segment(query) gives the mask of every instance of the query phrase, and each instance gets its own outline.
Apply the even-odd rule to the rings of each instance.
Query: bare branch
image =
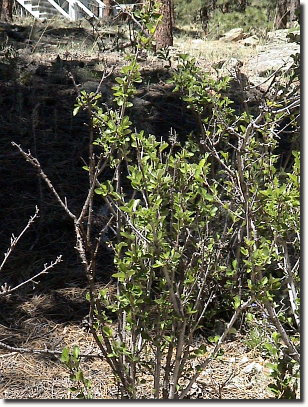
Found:
[[[0,348],[11,352],[24,353],[37,354],[49,356],[61,356],[62,352],[63,351],[44,349],[34,349],[28,348],[16,347],[8,345],[3,342],[0,341]],[[101,358],[101,355],[97,354],[92,354],[80,353],[79,355],[80,357],[89,358]]]
[[[21,238],[34,221],[38,216],[39,210],[37,206],[36,205],[34,215],[31,216],[27,224],[17,237],[16,238],[12,233],[10,246],[7,251],[4,255],[4,258],[0,266],[0,271],[2,270],[8,258],[9,257]]]
[[[76,220],[76,216],[69,210],[65,198],[65,201],[63,201],[56,190],[46,174],[44,172],[39,162],[36,158],[34,158],[30,152],[27,153],[21,148],[22,147],[14,142],[10,143],[18,149],[23,156],[32,166],[38,170],[39,174],[44,181],[45,181],[49,188],[65,211],[72,219]]]
[[[254,299],[250,299],[236,309],[231,319],[227,325],[224,332],[219,339],[215,347],[211,353],[206,359],[199,367],[198,371],[194,374],[186,387],[179,395],[179,399],[183,399],[187,394],[196,380],[200,375],[201,373],[210,362],[218,353],[227,335],[229,334],[230,330],[239,316],[243,311],[248,308]]]
[[[289,336],[282,325],[277,315],[274,307],[270,301],[265,301],[264,303],[264,307],[266,310],[268,314],[269,318],[281,336],[281,337],[289,352],[289,356],[291,357],[299,363],[300,363],[300,355],[295,346],[292,342]]]
[[[50,265],[45,264],[43,270],[38,273],[34,276],[30,278],[16,286],[12,288],[6,288],[6,286],[4,286],[0,287],[3,291],[0,291],[0,297],[9,295],[18,289],[27,284],[34,281],[36,278],[44,274],[47,274],[51,268],[55,267],[54,266],[62,261],[62,255],[59,255],[56,260],[50,263]]]

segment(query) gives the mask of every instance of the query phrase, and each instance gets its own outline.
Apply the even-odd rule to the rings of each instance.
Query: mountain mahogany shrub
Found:
[[[87,297],[90,303],[90,328],[102,354],[110,365],[119,384],[122,397],[139,398],[145,372],[153,376],[152,397],[172,399],[185,398],[201,372],[218,353],[221,345],[241,312],[250,304],[251,297],[241,301],[240,287],[234,284],[230,302],[233,314],[222,335],[210,339],[216,344],[210,352],[204,345],[197,347],[193,346],[194,335],[207,319],[213,319],[216,312],[211,304],[216,298],[226,273],[229,241],[234,233],[233,224],[225,210],[221,208],[209,186],[211,166],[207,152],[200,156],[178,144],[175,138],[168,143],[133,131],[126,111],[131,105],[130,99],[135,93],[135,84],[141,81],[140,70],[135,58],[129,58],[128,66],[123,67],[114,87],[115,109],[107,109],[99,103],[100,95],[82,92],[78,99],[74,114],[81,109],[88,109],[95,151],[91,149],[89,165],[84,167],[89,173],[90,187],[103,201],[111,214],[102,231],[108,227],[115,232],[108,244],[113,250],[116,271],[113,275],[118,290],[112,297],[107,289],[97,291],[93,282],[96,276],[92,266],[86,269],[90,289]],[[90,262],[98,247],[89,240],[86,246]],[[200,361],[202,355],[208,356]]]
[[[135,42],[139,50],[150,49],[155,49],[155,43],[154,36],[158,26],[161,22],[163,17],[160,13],[160,1],[154,1],[150,0],[143,2],[142,7],[136,8],[133,13],[133,20],[137,25],[139,29],[135,36]]]
[[[216,215],[217,207],[204,185],[210,167],[205,158],[196,163],[189,163],[192,154],[184,149],[177,153],[173,153],[172,148],[165,152],[168,147],[167,143],[157,141],[152,137],[146,138],[142,133],[132,134],[131,148],[136,150],[137,162],[128,166],[128,178],[131,182],[131,186],[139,197],[126,202],[117,192],[111,192],[107,198],[111,206],[122,212],[122,223],[119,242],[115,246],[115,264],[118,271],[112,276],[118,280],[119,294],[110,300],[104,291],[101,296],[104,307],[117,316],[122,316],[122,320],[117,332],[111,335],[119,335],[121,346],[125,346],[125,355],[115,351],[113,357],[123,357],[134,379],[134,387],[142,380],[143,366],[147,366],[154,378],[154,398],[179,398],[186,387],[182,378],[192,375],[192,367],[188,360],[205,352],[206,348],[192,349],[193,335],[207,317],[207,309],[217,291],[215,284],[222,259],[219,230],[213,234],[208,227]],[[97,316],[101,324],[106,327],[105,317]]]
[[[152,393],[149,398],[185,399],[201,372],[220,351],[220,347],[241,313],[248,310],[252,303],[265,313],[276,329],[275,339],[281,338],[285,351],[296,364],[300,361],[297,341],[299,325],[299,265],[298,261],[299,229],[299,156],[295,153],[295,163],[291,172],[285,173],[276,169],[277,157],[274,153],[277,143],[276,130],[284,116],[293,109],[292,105],[267,102],[255,118],[246,113],[235,117],[230,100],[221,94],[229,80],[224,79],[217,83],[202,73],[188,57],[180,56],[180,62],[173,78],[175,86],[196,116],[200,125],[200,137],[181,146],[174,137],[167,142],[133,131],[127,111],[131,105],[130,99],[136,92],[135,87],[141,80],[140,69],[134,57],[130,57],[127,66],[123,67],[114,87],[114,109],[108,109],[100,103],[100,95],[80,93],[74,113],[84,108],[89,111],[93,145],[90,149],[89,165],[84,167],[89,173],[90,189],[101,197],[110,214],[95,244],[91,243],[91,228],[87,228],[90,237],[81,254],[89,282],[90,328],[102,355],[109,364],[119,385],[121,397],[141,398],[145,374],[152,376]],[[112,296],[107,288],[99,291],[95,288],[95,260],[102,234],[108,227],[114,234],[108,243],[114,254],[116,292]],[[204,345],[194,346],[194,333],[225,309],[233,310],[224,332],[219,336],[208,338],[216,344],[209,349]],[[206,117],[205,105],[211,106],[211,114]],[[83,248],[82,234],[76,247]],[[78,373],[77,382],[84,377]]]
[[[225,285],[230,290],[240,280],[242,298],[253,295],[256,304],[266,312],[281,339],[291,360],[299,363],[300,294],[299,258],[300,242],[300,180],[300,152],[293,151],[293,166],[287,171],[279,166],[279,156],[275,154],[280,139],[286,136],[282,131],[285,119],[294,124],[294,134],[296,138],[299,109],[299,96],[293,91],[280,89],[276,94],[276,99],[264,101],[257,116],[253,116],[246,112],[239,116],[234,116],[232,109],[220,109],[218,103],[209,116],[204,116],[204,103],[215,104],[213,97],[220,97],[210,80],[205,77],[197,67],[192,68],[193,60],[187,64],[185,56],[179,66],[180,73],[176,72],[172,80],[191,110],[198,116],[203,129],[199,138],[195,143],[201,151],[206,151],[216,168],[211,181],[206,183],[220,209],[226,211],[232,221],[234,234],[229,246],[233,259],[226,274],[233,277]],[[202,79],[203,85],[198,87],[194,79],[195,74]],[[194,97],[196,85],[198,89],[198,96]]]

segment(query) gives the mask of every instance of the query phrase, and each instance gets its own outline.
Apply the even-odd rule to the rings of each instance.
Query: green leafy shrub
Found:
[[[263,35],[265,31],[273,29],[273,23],[275,11],[275,2],[267,0],[251,0],[247,1],[245,7],[239,1],[211,0],[174,0],[176,21],[179,26],[182,24],[200,23],[206,28],[206,32],[209,38],[216,39],[225,32],[236,27],[242,27],[247,33]],[[202,10],[206,10],[205,14]]]
[[[199,14],[199,12],[203,4],[203,0],[190,0],[186,1],[182,0],[175,0],[174,2],[175,8],[175,12],[176,22],[182,24],[190,24],[195,21],[198,20]]]
[[[244,29],[244,32],[251,35],[255,34],[263,37],[267,32],[273,29],[273,14],[269,10],[268,5],[263,2],[257,2],[260,4],[254,4],[246,8],[245,12],[234,11],[227,13],[223,13],[217,9],[214,13],[212,17],[209,21],[208,30],[208,34],[209,38],[217,39],[226,32],[236,27],[240,27]]]
[[[89,189],[81,213],[74,214],[60,197],[37,161],[28,153],[22,153],[39,171],[63,208],[74,223],[77,249],[88,280],[89,327],[98,348],[98,356],[107,361],[119,386],[121,398],[137,399],[144,397],[141,391],[145,374],[151,378],[149,399],[185,399],[201,373],[221,351],[221,345],[233,330],[240,315],[254,304],[272,326],[277,372],[285,378],[285,370],[279,370],[280,360],[277,337],[295,368],[299,363],[299,348],[297,339],[300,325],[299,226],[299,193],[300,155],[294,150],[287,170],[280,166],[277,151],[283,132],[282,122],[286,119],[292,120],[296,131],[299,100],[298,94],[277,92],[275,99],[264,101],[255,115],[247,111],[237,115],[226,93],[229,78],[215,81],[198,67],[197,62],[186,55],[179,55],[177,67],[172,73],[174,89],[195,116],[199,129],[184,143],[178,143],[175,133],[167,140],[158,140],[153,136],[134,131],[128,114],[137,88],[142,79],[136,55],[129,56],[113,87],[113,107],[101,103],[101,94],[80,92],[74,111],[75,116],[83,109],[89,116],[89,163],[83,167],[89,177]],[[97,256],[103,244],[107,244],[114,257],[113,294],[106,288],[98,289],[95,283]],[[72,354],[66,348],[61,358],[70,370],[79,397],[89,397],[89,385],[80,368],[80,353],[75,349]],[[194,345],[194,334],[212,321],[220,318],[223,311],[226,322],[222,332],[209,338],[215,347]],[[93,226],[94,196],[104,205],[107,215],[98,233]],[[280,387],[275,394],[279,397],[287,395]]]
[[[238,234],[238,246],[234,253],[233,268],[225,274],[242,281],[242,296],[253,295],[259,307],[265,314],[277,331],[273,333],[281,338],[284,344],[284,350],[292,362],[287,363],[288,375],[292,375],[292,366],[298,370],[299,356],[297,336],[300,325],[299,302],[300,279],[299,274],[300,186],[299,182],[300,170],[299,152],[293,151],[292,165],[287,172],[279,166],[279,158],[276,153],[282,133],[281,126],[286,118],[294,124],[293,137],[298,137],[298,123],[299,95],[289,81],[288,90],[280,88],[276,95],[276,100],[267,100],[256,117],[246,112],[235,118],[227,98],[222,98],[211,82],[206,79],[199,68],[194,68],[184,59],[174,77],[177,91],[181,91],[188,108],[198,116],[203,129],[196,141],[201,152],[206,151],[213,160],[215,171],[209,187],[220,206],[228,212],[233,222],[232,227]],[[286,389],[280,388],[276,395],[283,397],[293,395],[283,377],[286,367],[282,368],[280,356],[274,376],[278,380],[280,371],[282,383],[285,383]],[[225,285],[229,290],[235,287],[232,277]],[[204,84],[199,88],[194,98],[194,88],[200,81]],[[210,115],[204,107],[209,104],[213,107]],[[296,84],[296,65],[293,69],[295,74],[290,76]],[[220,104],[215,101],[216,96],[221,99]],[[295,109],[290,111],[290,105]]]
[[[281,344],[281,336],[276,332],[274,332],[270,342],[265,342],[264,347],[273,363],[267,363],[267,366],[270,370],[270,375],[273,381],[269,386],[270,389],[277,399],[287,399],[291,400],[297,398],[299,390],[300,376],[300,365],[289,355],[285,346]],[[298,342],[298,337],[293,339]]]
[[[86,168],[92,178],[92,187],[110,209],[109,225],[114,224],[115,237],[108,242],[114,251],[116,295],[110,297],[107,290],[96,291],[93,285],[93,272],[88,270],[91,330],[101,351],[118,379],[122,393],[133,399],[138,398],[145,370],[153,376],[153,398],[185,398],[199,374],[216,355],[239,315],[254,302],[276,328],[292,360],[299,362],[298,350],[283,326],[291,323],[296,333],[299,322],[299,282],[297,257],[299,221],[299,154],[295,152],[292,172],[277,171],[278,156],[273,153],[278,145],[277,129],[286,114],[290,114],[290,105],[268,100],[255,117],[246,112],[236,117],[229,98],[222,93],[228,85],[228,77],[216,82],[202,72],[187,55],[179,55],[179,62],[171,81],[200,124],[199,136],[182,147],[174,138],[168,142],[133,131],[126,110],[132,105],[129,99],[135,92],[135,83],[141,82],[140,69],[134,57],[130,58],[127,66],[123,67],[114,87],[114,99],[117,109],[104,111],[99,103],[100,95],[82,93],[75,110],[88,109],[91,116],[92,126],[100,135],[93,142],[99,148],[98,163],[92,163]],[[193,348],[194,333],[208,320],[215,317],[222,308],[233,310],[224,332],[215,338],[216,346],[206,359],[193,368],[191,360],[207,353],[206,347]],[[98,182],[95,176],[107,167],[113,171],[106,181]],[[281,294],[286,307],[290,312],[288,320],[278,306],[281,301]],[[211,304],[219,292],[219,300],[215,300],[216,314]],[[118,321],[115,329],[111,315]]]
[[[155,140],[154,136],[145,136],[144,132],[132,132],[130,118],[124,113],[131,105],[129,99],[135,92],[134,84],[141,81],[139,67],[135,59],[131,58],[128,65],[123,67],[114,87],[114,99],[117,109],[104,111],[99,104],[100,95],[81,93],[74,114],[81,109],[89,109],[92,119],[92,125],[100,134],[94,141],[105,161],[104,165],[115,172],[95,188],[95,193],[101,197],[110,211],[110,220],[117,235],[107,243],[114,249],[114,260],[116,271],[113,276],[117,283],[117,295],[110,297],[107,290],[96,292],[92,284],[88,297],[90,304],[90,326],[100,348],[118,378],[122,392],[132,398],[138,398],[138,388],[142,384],[144,368],[153,376],[153,398],[184,398],[202,370],[218,352],[221,344],[228,334],[240,312],[247,307],[250,301],[242,302],[239,295],[234,295],[231,301],[232,317],[223,334],[215,339],[216,346],[207,359],[193,368],[192,360],[207,352],[204,346],[192,350],[194,335],[210,315],[213,319],[213,310],[210,306],[218,289],[218,284],[226,270],[224,254],[221,246],[222,234],[231,234],[219,228],[215,232],[213,225],[224,215],[218,211],[218,204],[206,184],[211,167],[206,153],[201,157],[182,147],[175,140],[168,142]],[[84,168],[90,173],[101,172],[100,164],[92,164]],[[114,317],[119,322],[116,330],[113,325]],[[88,271],[89,283],[94,276]],[[124,191],[133,191],[132,197]]]

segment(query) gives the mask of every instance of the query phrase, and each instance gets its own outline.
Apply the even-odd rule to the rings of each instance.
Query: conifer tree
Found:
[[[111,0],[103,0],[105,7],[103,11],[103,17],[105,18],[109,18],[112,12],[113,1]]]
[[[157,50],[173,45],[173,32],[172,34],[173,26],[173,4],[172,0],[161,0],[160,12],[162,15],[162,20],[157,29],[155,34],[156,46]]]
[[[0,19],[2,19],[6,21],[11,21],[12,19],[13,0],[0,0]]]

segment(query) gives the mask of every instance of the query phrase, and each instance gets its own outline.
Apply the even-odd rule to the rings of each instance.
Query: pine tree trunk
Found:
[[[112,9],[113,1],[111,0],[103,0],[103,1],[105,5],[105,7],[103,11],[103,17],[108,19],[111,15],[112,13]]]
[[[241,12],[245,12],[247,5],[247,0],[239,0],[239,11]]]
[[[161,5],[160,12],[163,17],[157,29],[155,34],[156,46],[156,50],[158,50],[173,45],[173,34],[172,32],[173,26],[172,22],[173,18],[173,7],[172,0],[161,0]]]
[[[222,13],[229,13],[230,9],[230,3],[231,2],[227,1],[221,5],[221,9]]]
[[[200,18],[201,22],[202,28],[205,34],[209,33],[208,32],[208,26],[210,15],[208,8],[209,7],[202,7],[199,11]]]
[[[13,0],[2,0],[0,4],[0,18],[6,21],[11,21],[12,19]]]
[[[290,4],[289,5],[290,18],[290,22],[291,26],[295,22],[299,20],[300,2],[300,0],[289,0]]]
[[[277,0],[276,5],[275,27],[277,29],[283,29],[287,27],[288,17],[288,0]]]

